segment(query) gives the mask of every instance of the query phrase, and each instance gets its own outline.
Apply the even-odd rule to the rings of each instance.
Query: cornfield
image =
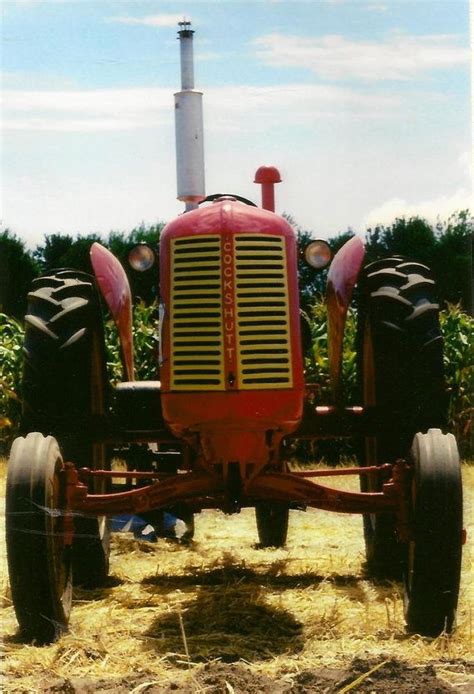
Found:
[[[457,437],[462,457],[472,456],[471,424],[472,414],[472,394],[474,390],[474,362],[473,345],[474,319],[455,305],[450,305],[440,313],[440,322],[444,337],[444,353],[446,381],[449,393],[449,428]],[[21,382],[23,327],[18,321],[0,313],[0,448],[6,449],[17,432],[21,406]],[[133,331],[136,356],[137,380],[157,379],[158,344],[157,325],[157,306],[141,304],[135,307]],[[305,357],[306,381],[316,385],[321,402],[328,401],[330,396],[326,308],[322,301],[315,305],[309,318],[312,337],[312,351]],[[347,403],[357,404],[356,334],[357,314],[354,309],[348,313],[344,343],[343,362],[343,378]],[[110,319],[105,325],[108,370],[111,383],[116,383],[121,377],[120,353],[117,332]],[[341,448],[342,453],[351,451]]]

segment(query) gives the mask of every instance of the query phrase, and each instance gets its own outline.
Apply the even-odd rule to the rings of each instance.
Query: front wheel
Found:
[[[426,434],[416,433],[411,450],[414,472],[412,487],[412,511],[413,539],[407,547],[404,577],[404,588],[405,616],[409,630],[427,636],[437,636],[444,631],[450,632],[454,625],[460,581],[462,546],[462,488],[459,455],[453,434],[444,434],[438,429],[430,429]]]
[[[63,463],[57,442],[53,437],[34,432],[23,438],[17,438],[12,447],[8,467],[6,499],[6,536],[8,565],[13,604],[22,634],[27,638],[42,643],[48,643],[54,640],[67,629],[72,600],[71,547],[65,540],[65,526],[68,521],[65,512],[65,490],[60,475]]]

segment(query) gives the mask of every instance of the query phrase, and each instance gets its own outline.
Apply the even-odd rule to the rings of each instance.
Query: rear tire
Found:
[[[78,467],[102,468],[107,466],[105,446],[94,442],[95,432],[104,421],[107,409],[107,384],[105,351],[100,303],[93,278],[85,273],[72,270],[58,270],[52,274],[34,280],[29,294],[25,326],[23,385],[23,432],[40,431],[45,435],[52,434],[59,440],[65,460],[73,462]],[[109,561],[110,525],[106,517],[76,517],[73,550],[74,583],[92,586],[102,585],[107,578]]]
[[[281,548],[286,544],[289,516],[289,509],[288,504],[277,502],[264,501],[256,503],[255,508],[257,528],[260,547],[264,548],[271,547]]]
[[[28,639],[48,644],[67,630],[72,598],[71,546],[65,545],[65,488],[60,476],[63,463],[57,442],[52,436],[45,437],[39,433],[31,433],[25,438],[17,438],[12,446],[8,467],[6,498],[6,535],[8,566],[13,603],[22,634]]]
[[[378,432],[376,436],[365,438],[364,465],[380,465],[393,462],[398,458],[407,456],[414,433],[433,427],[442,427],[446,424],[447,404],[443,368],[443,342],[439,324],[439,307],[435,299],[435,284],[429,269],[422,264],[395,257],[374,262],[365,268],[360,281],[361,301],[359,312],[358,339],[359,383],[364,406],[376,408],[378,419]],[[403,554],[397,539],[394,514],[365,514],[363,518],[368,571],[373,575],[385,578],[401,578]],[[361,476],[361,489],[365,492],[381,492],[383,482],[380,477]]]
[[[414,468],[414,477],[412,487],[412,518],[414,538],[407,548],[404,575],[405,599],[405,616],[409,630],[427,636],[437,636],[444,631],[450,632],[454,626],[460,581],[462,549],[462,488],[459,456],[455,439],[452,434],[444,434],[438,429],[431,429],[425,434],[416,433],[411,451]]]

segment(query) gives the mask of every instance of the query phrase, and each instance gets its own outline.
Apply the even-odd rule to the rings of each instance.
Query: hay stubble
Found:
[[[291,512],[287,549],[261,550],[256,547],[256,531],[253,510],[245,510],[233,517],[207,510],[197,517],[195,541],[188,547],[161,540],[155,544],[139,543],[126,534],[114,535],[110,585],[99,590],[76,590],[69,633],[50,646],[38,647],[21,643],[16,636],[16,623],[9,595],[3,536],[1,542],[5,691],[42,691],[53,678],[125,679],[142,674],[146,682],[174,683],[201,671],[207,661],[244,662],[256,676],[282,677],[288,681],[307,669],[344,667],[358,658],[375,665],[391,658],[416,665],[434,663],[438,676],[456,686],[465,684],[467,663],[472,645],[472,604],[469,594],[473,576],[469,544],[464,555],[463,581],[456,635],[430,640],[405,634],[400,584],[370,582],[364,574],[361,520],[357,517],[315,511]],[[474,468],[465,466],[466,505],[465,516],[472,535],[472,490],[474,486]],[[339,486],[352,485],[353,481],[344,479]]]

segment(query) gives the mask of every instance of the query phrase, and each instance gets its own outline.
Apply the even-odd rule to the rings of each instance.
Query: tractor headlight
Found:
[[[140,243],[131,249],[128,255],[128,261],[130,265],[135,271],[142,272],[149,270],[154,265],[156,258],[155,253],[151,247],[145,243]]]
[[[319,240],[312,241],[304,250],[304,257],[306,262],[312,267],[316,269],[323,269],[330,263],[332,255],[331,249],[326,241],[318,239]]]

